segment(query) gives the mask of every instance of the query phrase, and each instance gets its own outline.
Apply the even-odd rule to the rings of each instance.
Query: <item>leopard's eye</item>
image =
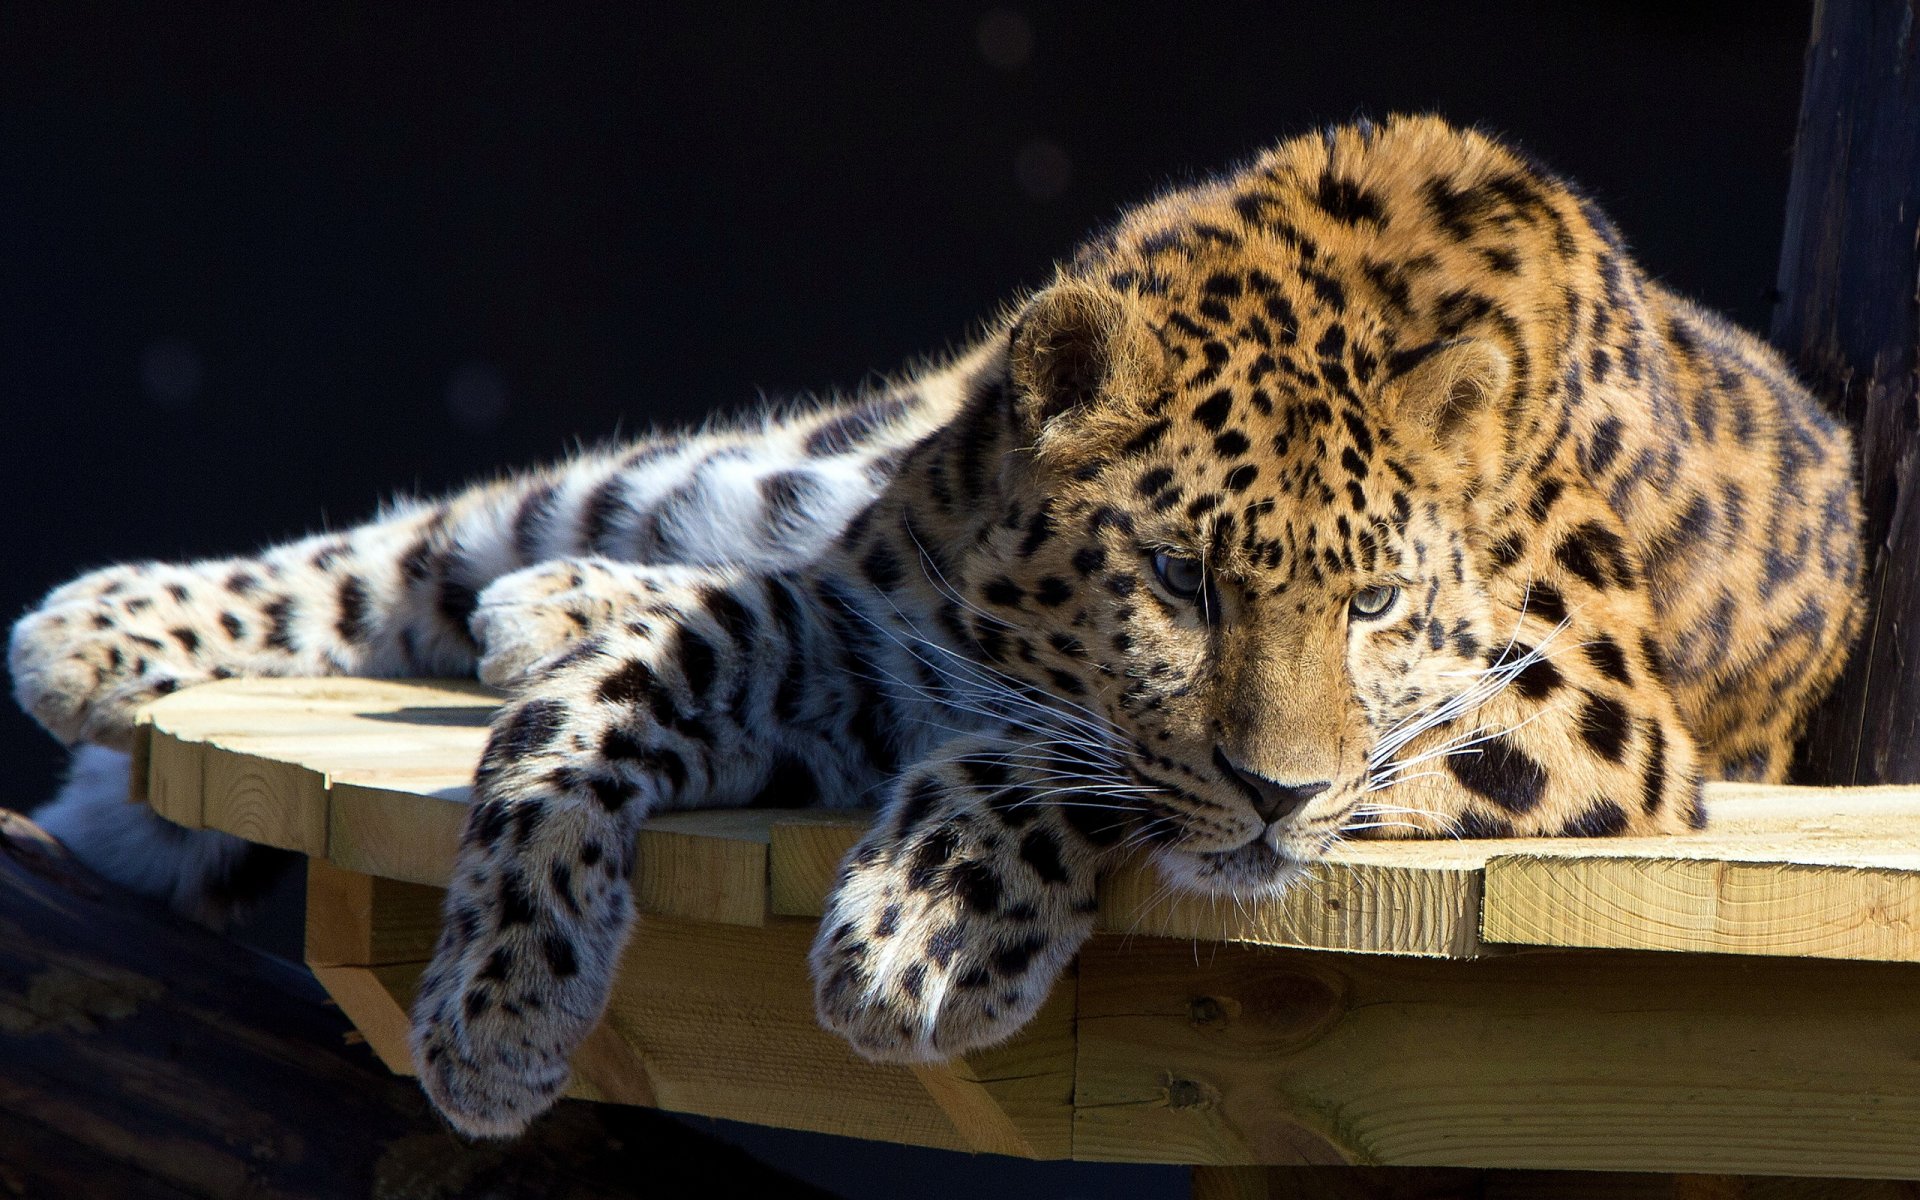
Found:
[[[1182,599],[1191,600],[1199,596],[1205,584],[1205,572],[1202,564],[1199,560],[1163,551],[1153,554],[1152,563],[1159,582],[1171,594]]]
[[[1376,618],[1392,607],[1401,590],[1395,585],[1376,585],[1362,590],[1354,595],[1350,602],[1350,609],[1353,615],[1367,619]]]

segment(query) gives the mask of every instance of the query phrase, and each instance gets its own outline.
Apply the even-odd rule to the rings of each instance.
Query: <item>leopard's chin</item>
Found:
[[[1179,890],[1205,895],[1261,899],[1280,896],[1306,876],[1308,862],[1288,849],[1277,847],[1265,839],[1255,839],[1239,847],[1224,851],[1194,852],[1168,848],[1155,854],[1155,864],[1164,880]]]

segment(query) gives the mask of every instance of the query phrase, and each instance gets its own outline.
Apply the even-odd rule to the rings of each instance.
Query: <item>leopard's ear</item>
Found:
[[[1037,295],[1025,307],[1011,331],[1009,357],[1016,417],[1028,444],[1094,410],[1098,401],[1127,407],[1156,395],[1164,385],[1165,355],[1160,342],[1127,297],[1110,290],[1075,281],[1060,281]]]
[[[1434,342],[1397,354],[1389,362],[1387,390],[1390,408],[1398,425],[1429,430],[1440,444],[1456,446],[1483,431],[1488,420],[1495,419],[1504,410],[1513,381],[1512,362],[1497,344],[1481,338],[1462,338],[1441,342]]]

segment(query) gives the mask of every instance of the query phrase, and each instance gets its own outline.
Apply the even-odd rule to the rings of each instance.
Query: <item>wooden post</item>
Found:
[[[1771,335],[1808,382],[1843,413],[1857,433],[1866,508],[1867,591],[1871,608],[1865,633],[1834,693],[1813,717],[1795,771],[1808,783],[1920,782],[1920,408],[1916,408],[1916,350],[1920,340],[1920,14],[1912,0],[1818,0],[1809,45],[1779,279],[1781,295]]]

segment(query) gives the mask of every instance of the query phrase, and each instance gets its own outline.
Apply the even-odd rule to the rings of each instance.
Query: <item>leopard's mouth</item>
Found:
[[[1156,865],[1168,883],[1183,890],[1206,895],[1231,895],[1241,897],[1278,896],[1306,875],[1307,860],[1261,836],[1225,851],[1189,851],[1167,848],[1155,855]]]

